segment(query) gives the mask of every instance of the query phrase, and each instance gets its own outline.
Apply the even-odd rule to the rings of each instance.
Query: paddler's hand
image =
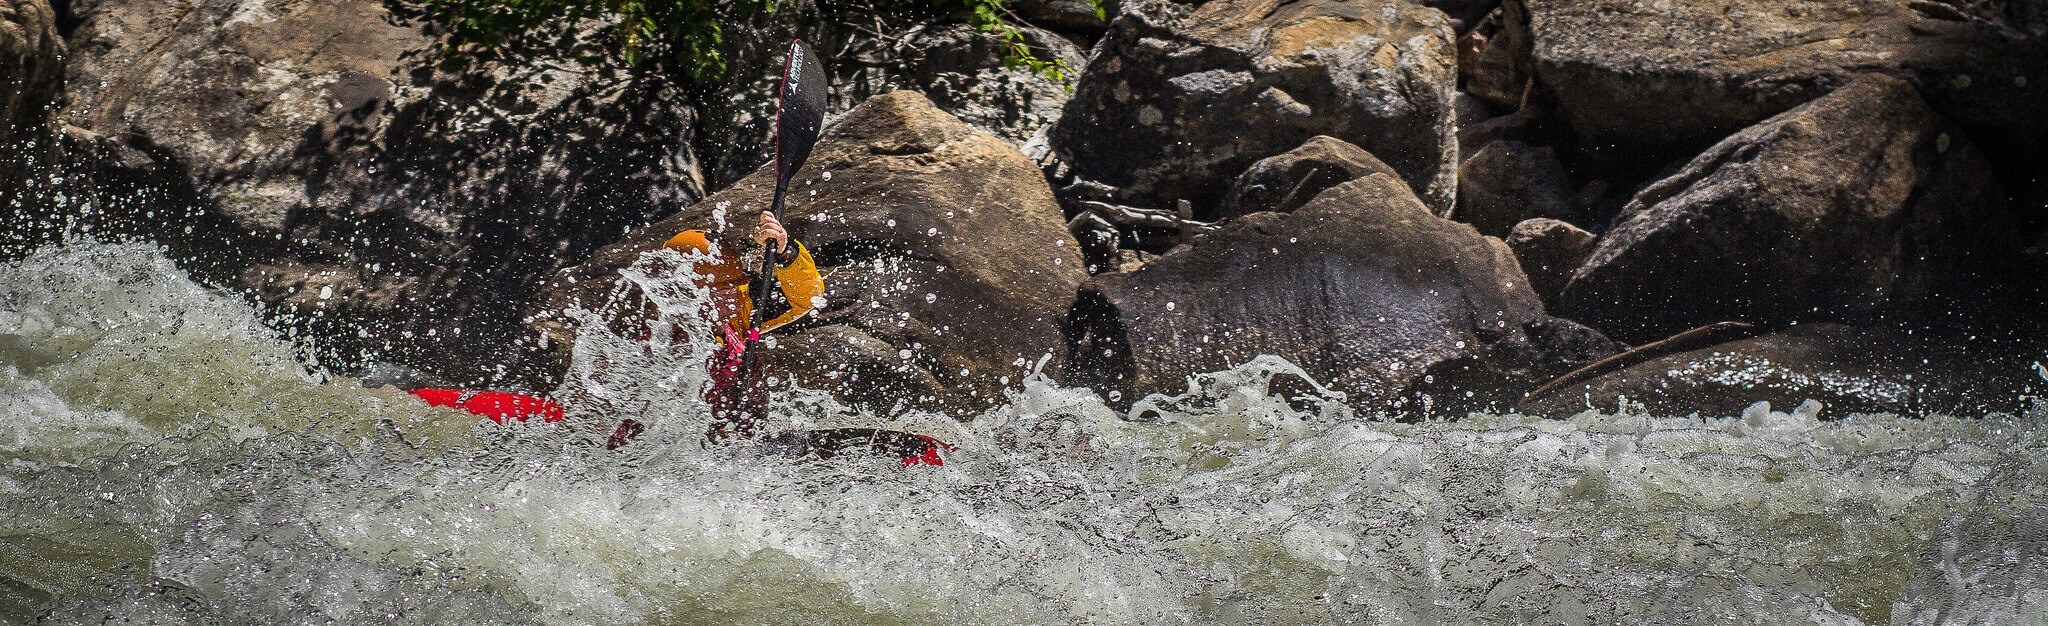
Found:
[[[789,239],[787,232],[780,222],[772,213],[765,211],[760,214],[760,222],[753,239],[757,244],[766,246],[769,241],[775,242],[775,250],[778,257],[786,255]]]

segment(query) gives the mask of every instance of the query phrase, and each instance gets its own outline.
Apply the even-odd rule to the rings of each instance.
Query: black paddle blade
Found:
[[[807,44],[799,40],[792,42],[787,57],[780,90],[776,140],[778,186],[786,185],[806,161],[818,139],[825,113],[827,84],[821,61]]]

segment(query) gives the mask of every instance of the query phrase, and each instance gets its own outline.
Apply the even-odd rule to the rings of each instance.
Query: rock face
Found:
[[[1060,320],[1085,274],[1081,257],[1039,168],[1013,147],[946,114],[915,92],[899,91],[865,101],[829,129],[797,181],[785,218],[795,236],[809,246],[826,276],[826,305],[783,332],[767,355],[770,366],[809,387],[828,390],[862,406],[890,408],[901,402],[929,408],[976,409],[998,402],[1002,388],[1047,354],[1057,364],[1065,352]],[[546,307],[533,319],[552,338],[558,360],[576,332],[559,312],[575,305],[593,310],[605,304],[619,271],[681,229],[712,227],[719,212],[729,224],[751,224],[771,200],[774,174],[771,166],[599,252],[589,262],[566,270],[548,289]]]
[[[1218,218],[1228,218],[1263,211],[1289,212],[1306,203],[1330,187],[1375,173],[1381,173],[1399,178],[1399,174],[1365,150],[1342,140],[1320,135],[1283,154],[1260,160],[1238,178],[1219,211]]]
[[[1998,193],[1981,156],[1958,130],[1938,120],[1906,82],[1874,75],[1730,137],[1692,161],[1680,172],[1641,191],[1566,287],[1561,298],[1562,314],[1588,323],[1626,341],[1646,341],[1702,324],[1734,320],[1765,322],[1865,320],[1906,316],[1967,276],[1971,252],[1984,250],[1982,235],[1993,228]]]
[[[0,0],[0,145],[13,145],[25,136],[44,131],[48,125],[50,109],[62,84],[62,59],[66,47],[55,26],[55,13],[45,0]]]
[[[1574,215],[1573,193],[1568,177],[1552,148],[1531,146],[1518,141],[1502,140],[1487,144],[1460,165],[1457,219],[1474,225],[1483,235],[1504,236],[1518,223],[1527,218],[1562,218]]]
[[[1127,403],[1149,393],[1181,391],[1186,377],[1239,365],[1260,354],[1281,355],[1346,392],[1361,410],[1396,410],[1432,371],[1469,368],[1507,344],[1532,345],[1526,328],[1550,322],[1505,245],[1466,226],[1436,217],[1397,178],[1375,174],[1333,187],[1291,213],[1257,213],[1243,217],[1136,270],[1095,276],[1083,288],[1068,323],[1074,343],[1069,371],[1075,382],[1087,383]]]
[[[2028,2],[1902,2],[1895,0],[1836,0],[1824,2],[1717,0],[1662,2],[1651,0],[1507,0],[1507,37],[1522,45],[1526,61],[1588,148],[1617,151],[1620,158],[1650,157],[1653,163],[1680,157],[1744,127],[1844,85],[1860,72],[1880,72],[1913,82],[1937,110],[1961,124],[2038,133],[2048,125],[2048,17]]]
[[[1621,398],[1644,404],[1654,415],[1736,416],[1755,401],[1769,401],[1775,410],[1786,411],[1811,398],[1824,403],[1823,417],[1838,418],[1854,412],[1886,412],[1908,415],[1946,414],[1974,418],[1995,411],[2020,411],[2020,396],[2040,384],[2023,360],[1986,358],[2004,350],[1986,350],[1953,338],[1931,339],[1925,334],[1820,323],[1802,324],[1774,333],[1657,358],[1555,390],[1522,404],[1524,412],[1560,418],[1588,409],[1615,411]]]
[[[66,47],[55,26],[55,14],[45,0],[0,0],[0,219],[11,225],[44,219],[35,209],[39,202],[30,181],[38,164],[50,162],[55,154],[55,136],[51,128],[51,110],[62,84],[62,58]],[[34,231],[11,226],[0,231],[0,259],[17,254],[39,238]]]
[[[692,148],[701,166],[705,189],[721,189],[750,174],[771,156],[777,83],[785,49],[792,38],[810,41],[825,63],[833,115],[860,101],[904,88],[923,92],[939,107],[973,126],[1020,145],[1042,137],[1044,128],[1059,115],[1071,92],[1071,83],[1049,78],[1007,62],[1005,36],[980,31],[968,24],[969,12],[926,2],[884,4],[815,3],[782,4],[773,12],[730,11],[723,18],[727,68],[724,78],[697,86],[687,98],[698,119]],[[1016,31],[1038,59],[1068,63],[1070,79],[1086,63],[1086,49],[1106,24],[1082,0],[1049,0],[1010,4],[1025,20]]]
[[[1078,177],[1118,187],[1123,201],[1139,206],[1171,209],[1181,198],[1193,202],[1197,218],[1212,217],[1233,179],[1256,161],[1293,149],[1315,135],[1326,135],[1359,145],[1392,167],[1439,215],[1450,210],[1455,190],[1455,62],[1450,24],[1441,13],[1397,0],[1221,0],[1190,9],[1169,3],[1131,3],[1099,42],[1062,117],[1050,131],[1050,146]]]
[[[375,358],[419,365],[465,384],[493,384],[503,372],[504,347],[526,331],[516,317],[563,259],[576,259],[671,207],[702,195],[689,143],[692,112],[673,88],[646,82],[622,86],[577,72],[537,66],[438,70],[410,60],[432,43],[419,30],[397,26],[381,1],[200,0],[181,3],[107,0],[82,7],[73,41],[66,121],[76,126],[100,197],[132,199],[126,229],[165,244],[204,279],[250,292],[281,322],[321,337],[322,362],[341,369]]]
[[[1591,253],[1596,242],[1596,236],[1567,222],[1548,218],[1536,218],[1523,221],[1515,226],[1504,241],[1517,258],[1532,287],[1546,304],[1554,307],[1560,293],[1574,271]]]
[[[327,125],[361,128],[394,97],[401,53],[425,46],[427,39],[412,30],[388,25],[378,3],[363,1],[290,6],[283,2],[200,2],[190,5],[111,0],[93,5],[75,38],[79,44],[72,62],[70,122],[105,136],[131,136],[190,171],[207,195],[222,200],[220,209],[253,229],[282,230],[291,213],[319,203],[293,169],[293,156],[305,149],[306,135]]]
[[[925,93],[937,106],[976,127],[1021,145],[1042,127],[1058,117],[1069,96],[1066,86],[1022,68],[1004,67],[1002,41],[997,36],[980,32],[968,24],[939,25],[910,38],[897,62],[902,68],[888,79]],[[1063,61],[1077,72],[1085,63],[1085,53],[1079,46],[1051,32],[1024,26],[1021,31],[1043,59]],[[1086,17],[1094,17],[1091,9]]]

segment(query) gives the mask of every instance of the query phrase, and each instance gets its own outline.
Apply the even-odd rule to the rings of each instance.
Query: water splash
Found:
[[[1041,623],[1798,622],[2048,621],[2040,581],[2048,563],[2039,490],[2048,461],[2040,414],[1967,418],[1854,415],[1823,422],[1821,407],[1781,413],[1760,405],[1740,416],[1685,418],[1591,411],[1557,421],[1509,414],[1422,425],[1360,421],[1338,395],[1272,357],[1194,379],[1184,393],[1144,398],[1120,415],[1094,395],[1034,374],[1011,391],[1005,404],[963,422],[930,413],[885,417],[849,410],[811,391],[781,394],[771,412],[781,427],[864,425],[927,431],[960,445],[944,467],[903,469],[881,458],[795,463],[743,450],[702,448],[702,337],[688,319],[703,296],[659,281],[656,264],[629,272],[675,331],[640,340],[589,332],[562,396],[574,409],[569,421],[505,428],[312,372],[239,301],[194,285],[149,247],[76,243],[0,267],[0,619],[73,623],[113,618],[164,623],[451,622]],[[617,453],[603,449],[603,434],[623,414],[647,418],[648,436]]]

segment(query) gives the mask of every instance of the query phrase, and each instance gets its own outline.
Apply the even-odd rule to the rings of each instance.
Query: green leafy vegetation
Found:
[[[1016,16],[1008,7],[1009,0],[958,0],[971,14],[970,23],[979,31],[997,36],[1003,47],[1003,60],[1006,66],[1014,68],[1023,68],[1056,82],[1066,83],[1072,68],[1063,60],[1041,58],[1034,54],[1027,42],[1024,33],[1015,26]],[[1098,18],[1106,18],[1105,0],[1087,0]]]
[[[724,42],[723,23],[728,16],[774,11],[773,0],[421,0],[412,16],[435,26],[446,38],[445,55],[458,56],[501,53],[509,48],[545,50],[563,43],[593,43],[616,54],[616,59],[628,68],[674,68],[696,82],[713,79],[725,73],[726,61],[719,45]],[[560,35],[578,25],[602,26],[600,42],[561,42]]]
[[[631,72],[671,72],[699,84],[721,78],[727,70],[726,28],[748,17],[776,11],[776,0],[416,0],[403,15],[431,25],[444,37],[443,56],[459,60],[482,57],[567,55],[569,50],[594,47],[603,57]],[[963,11],[973,27],[998,38],[1005,66],[1025,69],[1054,81],[1065,82],[1072,69],[1067,63],[1035,54],[1008,0],[910,0],[940,11]],[[1104,14],[1103,0],[1089,0],[1099,17]],[[576,32],[600,33],[592,40],[578,39]]]

